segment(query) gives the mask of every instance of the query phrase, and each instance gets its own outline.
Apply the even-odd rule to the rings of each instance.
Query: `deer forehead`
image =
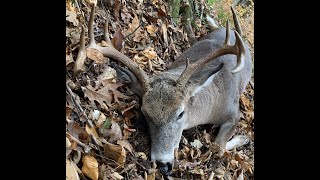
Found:
[[[175,87],[164,82],[161,82],[156,84],[144,95],[143,99],[143,103],[142,107],[144,110],[153,121],[168,121],[179,113],[182,113],[179,111],[183,111],[184,107],[184,103],[186,98],[184,93],[180,91]]]

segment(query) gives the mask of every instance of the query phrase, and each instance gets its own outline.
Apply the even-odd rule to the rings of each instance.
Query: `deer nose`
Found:
[[[160,162],[162,161],[157,161],[157,164],[159,168],[159,170],[161,174],[166,176],[170,175],[170,174],[172,170],[172,163],[168,162],[166,163]]]

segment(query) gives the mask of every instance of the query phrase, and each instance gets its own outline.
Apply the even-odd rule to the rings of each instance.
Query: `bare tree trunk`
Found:
[[[170,0],[168,1],[169,5],[169,12],[172,19],[176,27],[177,26],[178,26],[180,22],[179,12],[180,10],[180,0]]]
[[[194,24],[194,22],[192,22],[194,18],[193,17],[193,13],[191,7],[191,6],[188,0],[187,0],[182,4],[181,8],[181,12],[182,16],[181,22],[183,26],[183,27],[187,34],[191,44],[192,46],[196,41],[196,39],[192,28],[192,24]]]

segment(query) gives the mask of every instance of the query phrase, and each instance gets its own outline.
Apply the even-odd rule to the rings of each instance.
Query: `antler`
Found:
[[[235,73],[236,73],[242,70],[243,66],[244,66],[245,50],[242,39],[241,38],[237,31],[234,31],[236,38],[236,40],[235,45],[231,46],[229,41],[230,37],[229,22],[227,21],[226,33],[226,37],[224,45],[221,49],[219,49],[200,59],[196,62],[192,64],[189,65],[189,60],[187,60],[186,67],[186,68],[177,81],[177,85],[182,87],[186,84],[189,79],[198,69],[202,67],[209,62],[220,56],[228,54],[233,54],[237,55],[237,64],[235,68],[230,72]]]
[[[242,36],[242,32],[241,27],[238,21],[238,19],[235,12],[233,7],[231,5],[231,10],[233,15],[233,19],[236,31],[237,31],[240,36]]]
[[[105,25],[105,40],[107,41],[107,45],[106,47],[102,47],[97,45],[94,39],[93,27],[94,19],[95,8],[95,4],[92,4],[92,6],[89,23],[88,28],[89,44],[87,48],[92,48],[96,49],[100,52],[105,56],[116,60],[119,61],[129,68],[128,69],[132,71],[133,73],[141,83],[142,87],[145,92],[149,89],[149,79],[148,75],[144,72],[142,68],[141,68],[133,61],[125,55],[115,49],[110,41],[108,31],[108,27],[109,26]],[[82,31],[80,39],[82,40],[84,39],[84,35],[83,30],[84,32],[83,28]],[[78,52],[78,56],[83,53]],[[86,50],[86,48],[83,49]],[[80,43],[81,44],[84,42]]]

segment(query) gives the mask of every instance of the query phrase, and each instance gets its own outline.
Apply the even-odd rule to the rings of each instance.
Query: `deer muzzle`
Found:
[[[151,139],[151,160],[156,162],[158,167],[160,171],[163,175],[168,175],[171,173],[173,165],[174,159],[174,150],[179,147],[179,144],[183,130],[181,126],[175,122],[176,123],[171,123],[165,124],[159,127],[155,127],[155,126],[149,124],[149,128]]]

